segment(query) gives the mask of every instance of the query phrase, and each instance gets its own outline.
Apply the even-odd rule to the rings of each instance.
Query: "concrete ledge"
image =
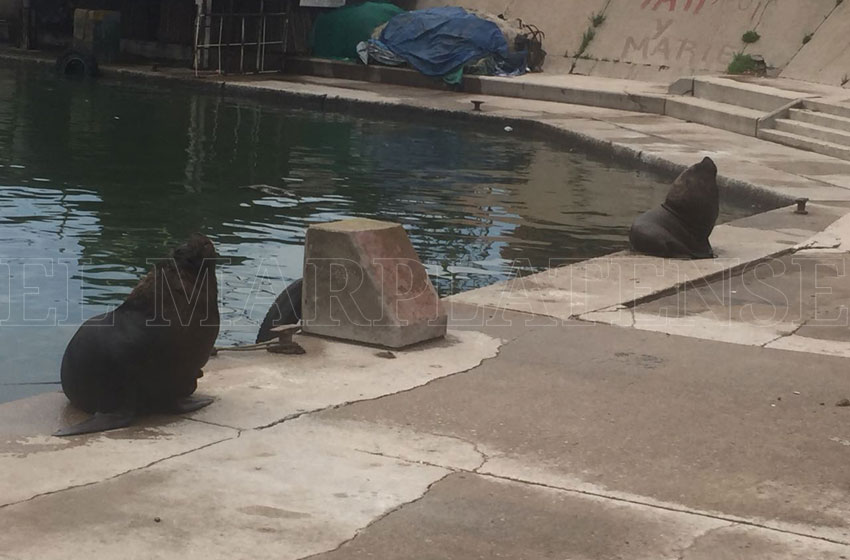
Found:
[[[803,96],[796,92],[791,92],[763,85],[716,77],[696,77],[694,81],[693,95],[706,100],[743,107],[763,112],[771,112]]]
[[[822,218],[827,224],[798,221],[797,228],[778,225],[792,212],[789,207],[759,215],[760,220],[775,221],[770,230],[749,218],[716,227],[710,240],[719,258],[703,260],[678,260],[657,258],[624,252],[593,259],[496,284],[450,297],[450,301],[493,308],[524,312],[563,321],[579,317],[594,321],[599,319],[595,312],[618,312],[676,291],[684,286],[709,281],[722,275],[730,275],[752,264],[787,253],[839,217],[831,210],[824,211]],[[632,319],[613,318],[602,322],[621,325]]]
[[[504,78],[488,76],[465,76],[461,88],[463,92],[534,100],[558,102],[659,114],[664,114],[664,105],[666,97],[663,93],[649,93],[642,91],[640,82],[627,83],[623,80],[611,80],[573,76],[527,75],[521,78]],[[440,79],[425,76],[415,70],[374,65],[366,66],[359,63],[312,58],[295,57],[287,60],[287,73],[408,86],[447,90],[452,89]],[[636,91],[625,91],[628,86]],[[551,80],[559,83],[545,83]]]
[[[695,97],[668,98],[666,106],[666,114],[672,117],[713,127],[749,136],[756,136],[758,120],[763,114],[755,110]]]
[[[580,78],[574,77],[574,84],[570,84],[570,77],[564,77],[563,85],[532,83],[509,78],[487,77],[470,77],[464,80],[464,90],[469,93],[480,93],[489,95],[565,103],[631,111],[653,114],[665,114],[666,96],[640,92],[632,92],[601,87],[602,79],[595,84],[581,84]]]
[[[383,83],[406,86],[448,90],[448,86],[440,79],[426,76],[415,70],[378,65],[365,65],[353,62],[307,57],[291,57],[286,60],[285,68],[286,74],[297,75],[306,75],[362,81],[374,83]]]

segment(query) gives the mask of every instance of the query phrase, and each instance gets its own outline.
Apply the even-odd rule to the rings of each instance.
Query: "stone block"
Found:
[[[365,219],[352,219],[312,226],[307,231],[305,251],[302,322],[305,333],[325,336],[391,348],[399,348],[445,336],[447,320],[439,298],[405,231],[399,224]]]

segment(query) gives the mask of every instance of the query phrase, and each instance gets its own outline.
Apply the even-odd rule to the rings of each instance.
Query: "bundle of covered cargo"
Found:
[[[511,76],[542,69],[545,52],[542,47],[543,33],[534,26],[526,24],[519,20],[511,21],[483,12],[456,7],[442,7],[401,13],[394,16],[386,23],[377,27],[369,40],[358,43],[357,50],[362,62],[397,66],[409,65],[427,76],[442,77],[447,83],[459,83],[465,73],[472,74]]]

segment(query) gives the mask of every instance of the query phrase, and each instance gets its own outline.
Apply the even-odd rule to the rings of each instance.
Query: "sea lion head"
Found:
[[[205,236],[199,233],[193,233],[186,242],[173,250],[171,255],[178,267],[182,269],[189,269],[195,271],[200,271],[202,267],[214,268],[216,260],[219,256],[211,240]]]
[[[717,167],[710,157],[705,157],[702,161],[688,168],[676,178],[663,205],[678,216],[695,231],[707,236],[713,229],[719,213],[719,193],[716,180],[717,174]]]

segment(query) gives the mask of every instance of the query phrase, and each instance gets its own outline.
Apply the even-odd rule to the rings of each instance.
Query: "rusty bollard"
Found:
[[[278,336],[277,344],[270,345],[267,349],[268,352],[280,354],[299,355],[306,353],[303,347],[293,341],[293,335],[299,331],[300,327],[296,325],[285,325],[272,328],[270,331]]]

